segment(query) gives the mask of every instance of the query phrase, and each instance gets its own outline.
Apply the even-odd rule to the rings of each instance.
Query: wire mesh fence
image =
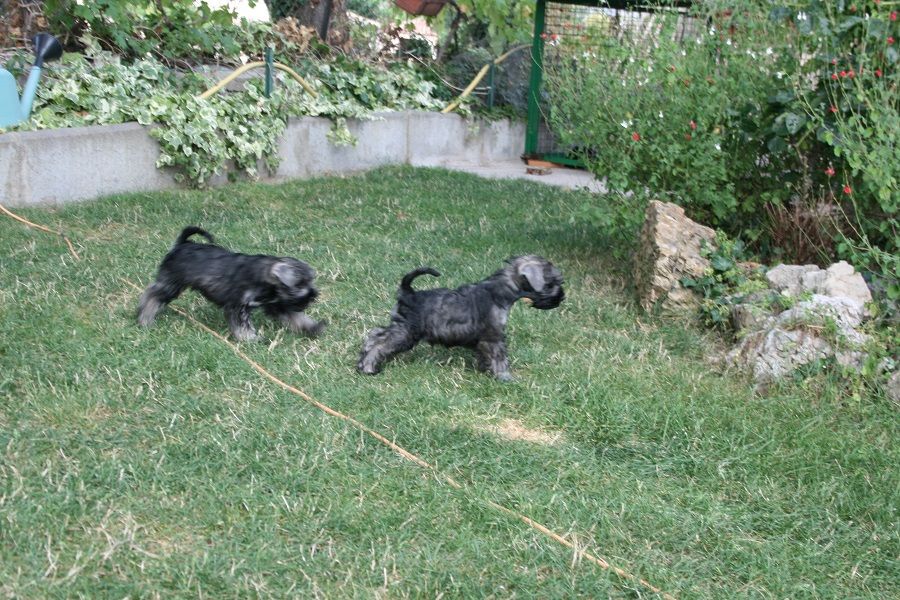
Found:
[[[552,75],[560,68],[571,65],[574,61],[589,62],[612,74],[621,72],[624,61],[633,61],[650,52],[654,45],[664,36],[677,43],[694,38],[705,26],[688,14],[688,2],[673,2],[660,6],[652,6],[637,2],[551,2],[539,0],[536,7],[535,36],[532,52],[532,72],[530,85],[526,153],[526,157],[543,159],[564,164],[581,165],[577,149],[562,145],[549,126],[551,108],[544,85],[544,75]]]

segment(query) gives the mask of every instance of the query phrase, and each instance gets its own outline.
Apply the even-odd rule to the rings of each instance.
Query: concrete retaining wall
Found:
[[[524,123],[504,121],[472,123],[458,116],[423,112],[379,113],[378,120],[349,122],[349,129],[359,140],[357,146],[337,147],[326,139],[332,123],[325,118],[309,117],[291,120],[280,143],[281,164],[277,172],[271,176],[264,172],[260,180],[271,181],[359,171],[385,165],[409,164],[419,166],[435,166],[462,161],[483,164],[519,157],[524,146]],[[160,190],[178,187],[170,172],[157,169],[158,146],[141,124],[127,124],[0,134],[0,199],[9,207],[39,204],[58,204],[91,199],[115,193]],[[212,185],[223,185],[228,179],[223,175],[213,180]]]

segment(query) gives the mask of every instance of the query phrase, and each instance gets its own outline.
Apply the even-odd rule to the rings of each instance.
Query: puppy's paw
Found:
[[[380,368],[374,365],[370,364],[363,360],[360,360],[357,364],[357,371],[362,374],[371,375],[375,375],[380,372]]]
[[[306,329],[304,330],[307,335],[314,338],[322,334],[328,325],[328,321],[324,319],[315,323]]]
[[[257,332],[253,331],[242,330],[240,331],[231,332],[236,341],[241,342],[257,342],[262,340],[262,338]]]
[[[495,377],[498,381],[505,382],[510,382],[514,381],[514,377],[508,372],[503,372],[495,375]]]

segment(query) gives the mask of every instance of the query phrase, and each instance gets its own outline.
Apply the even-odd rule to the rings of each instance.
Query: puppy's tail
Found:
[[[440,277],[440,273],[434,269],[429,267],[421,267],[406,274],[401,281],[400,289],[404,292],[409,293],[414,293],[415,291],[411,286],[413,280],[419,276],[424,274],[428,274],[436,277]]]
[[[202,235],[205,238],[211,243],[215,243],[212,235],[203,229],[195,226],[189,226],[184,228],[176,240],[175,244],[178,245],[186,242],[192,236],[196,234]]]

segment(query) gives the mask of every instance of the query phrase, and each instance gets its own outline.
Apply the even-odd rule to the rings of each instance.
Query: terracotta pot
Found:
[[[431,16],[437,15],[445,5],[447,0],[395,0],[395,3],[398,7],[412,15]]]

